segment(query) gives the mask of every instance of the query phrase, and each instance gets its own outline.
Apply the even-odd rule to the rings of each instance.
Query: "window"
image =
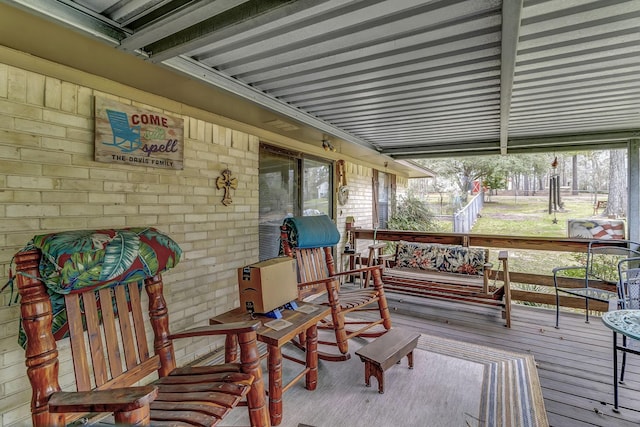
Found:
[[[395,207],[391,205],[394,199],[395,187],[395,175],[390,174],[373,169],[373,214],[373,224],[374,228],[381,228],[386,229],[390,213]]]
[[[289,216],[314,215],[326,214],[332,217],[333,209],[332,195],[333,181],[333,167],[332,162],[280,149],[266,145],[261,145],[260,151],[259,170],[259,254],[260,261],[278,256],[280,227],[285,217]]]

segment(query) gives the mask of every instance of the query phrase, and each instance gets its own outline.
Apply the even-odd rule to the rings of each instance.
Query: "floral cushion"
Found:
[[[47,286],[52,292],[64,294],[90,287],[102,288],[117,284],[138,282],[174,267],[180,261],[181,249],[172,239],[153,228],[128,228],[126,229],[90,230],[72,231],[35,236],[29,245],[39,249],[42,253],[40,265],[40,273]]]
[[[69,336],[64,301],[64,294],[92,289],[96,290],[121,284],[138,283],[174,267],[179,262],[182,252],[177,243],[164,234],[153,228],[127,228],[123,229],[87,230],[71,231],[35,236],[23,250],[39,249],[42,254],[39,267],[40,275],[46,286],[51,299],[54,316],[52,329],[56,340]],[[20,345],[25,345],[25,337],[21,327],[19,338]]]
[[[488,256],[486,248],[471,248],[461,246],[400,241],[397,247],[395,267],[417,268],[423,270],[438,271],[443,272],[482,276],[485,264]]]

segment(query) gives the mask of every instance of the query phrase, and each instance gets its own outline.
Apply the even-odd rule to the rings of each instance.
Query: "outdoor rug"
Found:
[[[299,425],[311,425],[317,427],[384,427],[388,426],[419,427],[516,426],[521,427],[548,426],[541,390],[533,356],[511,352],[423,334],[414,353],[414,369],[409,371],[406,358],[385,372],[385,394],[378,394],[376,378],[371,379],[371,387],[364,386],[364,365],[354,353],[366,341],[350,340],[351,360],[344,362],[332,362],[320,361],[318,387],[315,391],[305,390],[303,380],[291,387],[283,396],[283,427],[295,427]],[[235,408],[220,425],[226,426],[249,426],[246,407]],[[285,361],[284,379],[292,377],[301,369],[299,365]],[[300,351],[292,346],[285,351],[292,354]]]

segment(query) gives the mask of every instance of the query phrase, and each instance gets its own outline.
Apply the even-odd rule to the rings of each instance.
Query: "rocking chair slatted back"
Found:
[[[149,300],[149,320],[154,333],[154,354],[150,356],[150,348],[146,338],[142,296],[139,283],[118,284],[108,288],[78,290],[63,296],[77,391],[61,391],[58,375],[58,351],[52,328],[54,321],[51,298],[40,276],[40,250],[34,249],[16,254],[16,279],[21,298],[22,323],[26,337],[26,365],[33,391],[32,406],[32,419],[34,427],[52,427],[63,426],[82,417],[104,417],[104,412],[113,413],[116,425],[176,425],[215,426],[246,396],[252,426],[266,427],[270,425],[255,332],[260,323],[250,322],[199,328],[176,334],[169,334],[168,310],[164,299],[162,278],[159,274],[144,280],[144,287]],[[177,368],[172,339],[223,334],[237,335],[240,346],[241,363],[207,366]],[[160,378],[146,386],[134,386],[149,381],[152,373]]]
[[[300,283],[304,283],[306,285],[299,287],[299,298],[306,298],[310,296],[319,294],[327,291],[326,285],[322,280],[329,278],[331,274],[329,270],[333,263],[330,248],[312,248],[308,249],[295,251],[295,256],[297,261],[299,278]],[[339,287],[339,282],[336,278],[336,286]],[[329,265],[326,261],[329,260]],[[290,256],[294,253],[290,253]]]
[[[136,283],[125,285],[119,285],[114,288],[65,295],[65,302],[69,327],[71,348],[78,391],[108,388],[116,384],[120,387],[132,386],[160,367],[158,356],[150,358],[149,349],[145,332],[139,288]],[[127,301],[127,292],[131,301]],[[86,332],[82,329],[86,326]]]
[[[320,325],[321,329],[333,329],[335,337],[332,341],[319,341],[319,343],[337,347],[339,353],[318,351],[320,359],[334,361],[343,361],[349,359],[348,340],[357,336],[366,337],[378,337],[391,328],[391,320],[381,278],[381,266],[370,266],[337,274],[332,253],[331,239],[326,236],[336,235],[339,240],[339,234],[335,225],[327,216],[290,218],[281,227],[281,242],[284,255],[297,259],[299,281],[298,286],[299,298],[331,306],[331,320],[327,319]],[[346,285],[341,288],[340,278],[352,275],[361,276],[365,274],[372,274],[374,286],[361,289],[346,289]],[[371,320],[347,319],[347,313],[358,311],[378,312],[379,318]],[[309,239],[309,234],[319,236],[320,243],[316,244],[314,239]],[[304,244],[300,245],[301,240]]]

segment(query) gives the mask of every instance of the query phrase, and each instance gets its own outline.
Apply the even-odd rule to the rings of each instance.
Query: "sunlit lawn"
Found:
[[[527,197],[523,196],[493,196],[484,205],[481,216],[473,227],[472,234],[492,234],[526,236],[553,237],[567,237],[567,223],[568,219],[590,218],[593,213],[593,205],[588,196],[570,196],[560,197],[564,207],[561,211],[549,214],[548,197],[534,196]]]
[[[472,229],[472,234],[481,234],[515,236],[558,237],[567,237],[567,219],[592,218],[593,210],[593,204],[589,196],[561,196],[561,200],[564,204],[564,209],[560,212],[549,214],[548,209],[548,196],[520,196],[516,197],[512,196],[492,196],[489,201],[485,203],[480,217]],[[553,267],[565,265],[573,265],[577,262],[573,254],[562,252],[553,252],[526,250],[515,250],[507,248],[509,254],[510,271],[514,271],[541,274],[550,274]],[[496,260],[498,249],[490,251],[492,259]]]

